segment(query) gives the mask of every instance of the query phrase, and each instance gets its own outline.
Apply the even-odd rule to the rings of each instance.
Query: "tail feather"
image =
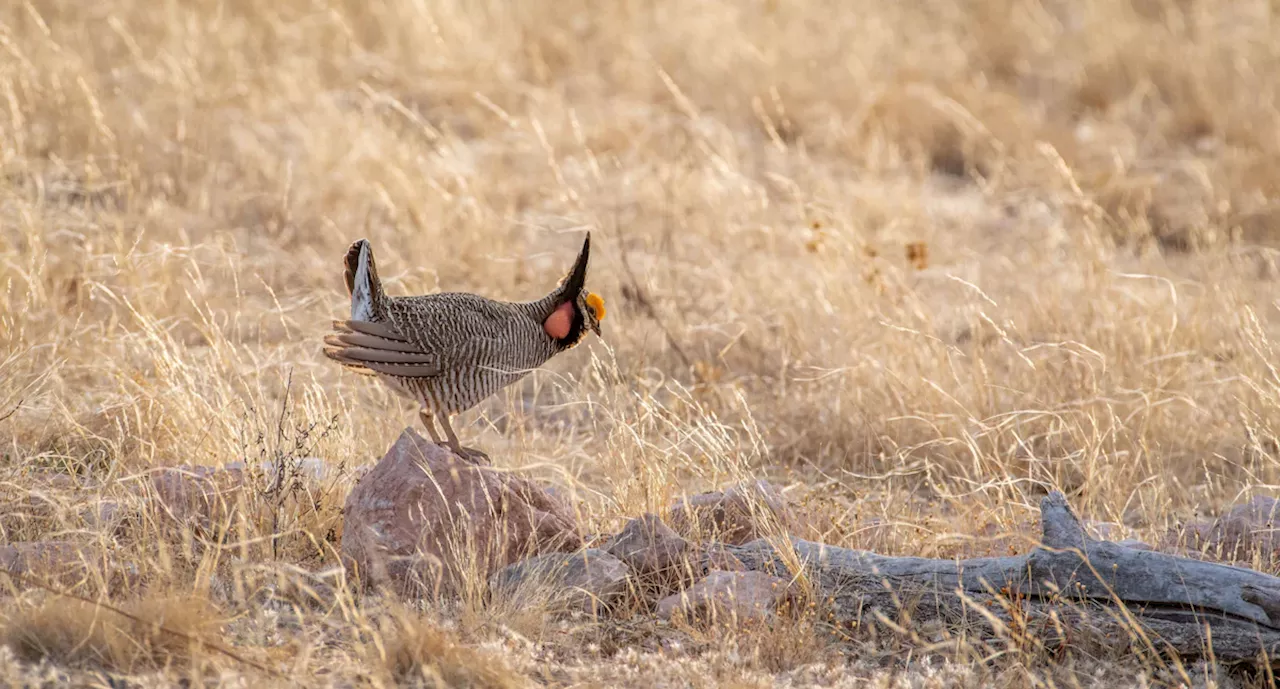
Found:
[[[361,239],[352,244],[345,257],[345,282],[351,298],[351,320],[374,321],[383,320],[382,309],[383,293],[371,246],[367,240]]]
[[[346,346],[372,348],[393,352],[410,353],[420,353],[421,349],[410,343],[399,340],[381,337],[360,332],[341,332],[337,334],[326,337],[327,344],[332,337],[336,343]]]
[[[438,356],[427,352],[401,339],[384,324],[347,321],[333,321],[335,332],[324,338],[324,352],[327,357],[338,362],[348,369],[367,375],[380,373],[403,377],[431,377],[439,375],[443,370]]]

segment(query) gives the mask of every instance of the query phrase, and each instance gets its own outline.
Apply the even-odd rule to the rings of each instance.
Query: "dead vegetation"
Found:
[[[153,597],[139,600],[130,605],[131,610],[110,610],[86,601],[55,598],[35,607],[18,610],[5,624],[4,642],[20,659],[30,662],[46,661],[63,666],[97,668],[128,674],[161,668],[183,670],[202,654],[202,641],[215,637],[218,624],[217,613],[206,599],[195,597]]]
[[[465,644],[454,635],[428,620],[402,611],[389,618],[385,637],[381,644],[374,644],[371,660],[380,661],[391,677],[394,686],[455,687],[470,689],[517,689],[532,686],[528,679],[513,671],[499,655],[492,651],[482,651]]]
[[[279,0],[74,4],[32,0],[0,7],[0,544],[51,541],[105,555],[58,586],[183,630],[183,638],[98,610],[85,629],[81,604],[4,580],[2,679],[17,684],[52,673],[118,673],[163,685],[177,676],[282,681],[182,638],[214,641],[301,684],[390,686],[411,676],[430,686],[841,686],[860,681],[881,686],[1272,686],[1272,679],[1208,663],[1188,667],[1120,644],[1077,637],[1058,653],[1034,630],[1012,630],[1004,647],[899,619],[833,628],[817,611],[763,630],[681,628],[636,615],[562,621],[542,611],[491,609],[478,593],[401,627],[384,599],[354,596],[335,575],[343,502],[359,466],[378,458],[415,415],[402,403],[323,360],[319,338],[344,305],[339,264],[348,242],[364,235],[376,244],[389,291],[460,289],[519,300],[558,276],[557,257],[593,229],[593,288],[609,300],[605,334],[464,418],[463,440],[570,495],[591,533],[615,533],[626,519],[738,481],[769,477],[796,506],[797,536],[892,555],[969,557],[1025,551],[1036,536],[1036,502],[1051,489],[1063,490],[1081,516],[1157,544],[1169,529],[1280,485],[1280,375],[1276,370],[1280,161],[1280,27],[1273,2],[1162,0],[852,2],[806,1],[430,3]],[[200,523],[175,522],[153,507],[160,470],[237,463],[250,475],[250,489],[211,505]],[[1233,553],[1235,560],[1269,573],[1280,572],[1272,552]]]

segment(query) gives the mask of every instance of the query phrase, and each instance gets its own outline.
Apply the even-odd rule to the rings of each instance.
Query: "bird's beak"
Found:
[[[597,321],[590,326],[590,328],[594,333],[599,338],[603,339],[601,332],[601,328],[599,322]]]

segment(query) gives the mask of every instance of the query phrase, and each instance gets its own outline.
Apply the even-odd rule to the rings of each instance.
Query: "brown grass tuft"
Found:
[[[77,600],[55,598],[30,607],[24,606],[9,613],[3,623],[3,644],[12,649],[19,658],[29,662],[45,661],[76,667],[99,667],[110,671],[130,673],[161,668],[182,668],[207,655],[200,642],[216,638],[219,622],[218,613],[207,600],[191,597],[144,598],[122,608],[135,619],[126,618],[110,610]]]
[[[528,680],[509,668],[501,657],[465,644],[453,633],[420,616],[412,616],[401,613],[395,616],[390,623],[390,637],[378,651],[382,663],[398,686],[413,686],[437,689],[517,689],[532,686]]]

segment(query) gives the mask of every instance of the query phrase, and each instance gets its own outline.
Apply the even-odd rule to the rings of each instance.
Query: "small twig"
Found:
[[[14,415],[18,411],[25,400],[21,398],[10,411],[4,415],[0,416],[0,423],[8,419]]]
[[[663,321],[654,305],[645,293],[630,266],[626,239],[621,228],[621,224],[615,223],[618,230],[622,264],[628,279],[628,284],[635,300],[640,306],[643,312],[657,324],[671,348],[678,356],[687,368],[692,368],[692,363]]]
[[[288,406],[292,383],[292,367],[289,368],[285,389],[281,405],[280,413],[277,423],[277,444],[276,448],[277,472],[275,484],[271,490],[276,493],[282,491],[285,477],[283,463],[283,454],[280,449],[284,442],[285,434],[285,420],[288,413]]]
[[[162,624],[149,621],[107,603],[66,591],[61,590],[34,577],[13,571],[3,571],[4,574],[21,583],[46,591],[55,595],[80,601],[108,611],[139,624],[151,626],[162,632],[202,647],[206,647],[237,662],[277,678],[285,678],[283,674],[257,662],[247,659],[232,651],[215,643],[167,627]]]
[[[285,453],[281,450],[285,437],[285,421],[288,414],[288,407],[292,384],[292,367],[290,367],[288,373],[277,426],[277,444],[275,450],[275,468],[276,474],[274,484],[269,491],[275,499],[276,503],[271,515],[272,531],[271,547],[273,559],[278,560],[280,547],[279,538],[279,530],[280,514],[285,498],[285,487],[286,475],[291,467],[286,467]]]

